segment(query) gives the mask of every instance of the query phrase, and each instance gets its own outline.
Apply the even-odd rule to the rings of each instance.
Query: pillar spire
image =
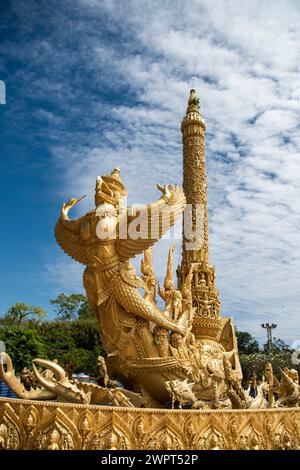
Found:
[[[181,125],[183,148],[183,188],[187,199],[188,209],[192,216],[192,223],[185,217],[183,229],[182,263],[178,270],[178,279],[179,285],[183,284],[191,265],[194,266],[192,286],[193,304],[196,308],[195,319],[195,325],[198,319],[208,318],[217,320],[219,318],[220,304],[218,291],[215,287],[215,267],[210,265],[209,261],[208,240],[208,217],[206,185],[205,132],[206,126],[200,111],[200,101],[194,88],[191,88],[189,96],[187,110]],[[191,241],[191,227],[194,236]]]
[[[206,191],[206,173],[205,150],[205,123],[200,113],[200,101],[193,87],[190,91],[187,110],[182,122],[181,127],[183,147],[183,188],[187,199],[187,203],[191,205],[192,217],[192,232],[197,237],[194,241],[194,249],[190,249],[190,231],[189,221],[184,220],[183,241],[183,258],[184,262],[208,261],[208,217]]]

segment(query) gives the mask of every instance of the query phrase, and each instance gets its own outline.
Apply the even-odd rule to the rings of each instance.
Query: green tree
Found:
[[[37,330],[33,329],[25,329],[18,326],[7,326],[9,325],[0,327],[0,340],[4,341],[7,353],[9,354],[12,359],[15,370],[19,373],[25,367],[31,367],[31,361],[35,358],[44,356],[44,345],[42,339]]]
[[[243,373],[243,379],[245,383],[255,374],[259,380],[264,376],[264,370],[267,363],[270,362],[272,363],[273,371],[278,380],[280,379],[281,375],[281,368],[286,367],[296,369],[300,374],[300,365],[295,365],[292,360],[292,353],[289,351],[282,351],[278,353],[267,354],[262,352],[251,354],[240,354],[240,360],[241,364]]]
[[[260,349],[259,348],[259,344],[251,334],[247,332],[244,332],[236,331],[238,344],[238,349],[240,354],[251,354],[258,353]]]
[[[291,350],[289,346],[282,340],[278,338],[274,338],[272,343],[271,350],[271,354],[274,354],[284,352],[290,352]],[[269,345],[267,342],[263,347],[263,351],[267,354],[269,353]]]
[[[42,339],[44,346],[44,357],[50,360],[57,359],[60,365],[69,371],[86,373],[90,375],[97,376],[98,372],[97,367],[97,356],[104,353],[100,340],[96,319],[92,319],[85,320],[79,319],[66,322],[58,321],[44,322],[38,326],[38,331]]]
[[[57,359],[60,365],[70,372],[83,372],[98,377],[97,357],[104,354],[99,335],[97,322],[92,310],[85,296],[78,294],[67,296],[63,293],[51,301],[57,312],[58,320],[38,322],[35,318],[41,318],[45,312],[38,307],[31,307],[19,302],[11,307],[4,318],[0,319],[0,340],[5,341],[7,353],[11,356],[16,371],[20,372],[25,366],[31,368],[31,363],[34,358],[39,357],[51,360]]]
[[[78,309],[78,319],[87,320],[95,320],[95,316],[91,306],[87,300],[86,297]]]
[[[85,296],[81,294],[72,294],[67,297],[64,293],[60,293],[55,299],[50,300],[51,305],[53,305],[57,314],[57,319],[64,321],[70,321],[75,319],[80,318],[86,319],[94,317],[92,310]]]
[[[36,319],[40,319],[46,316],[46,312],[43,308],[36,306],[29,306],[22,302],[17,302],[9,308],[5,316],[5,322],[15,325],[20,326],[22,322],[25,318],[31,317]]]

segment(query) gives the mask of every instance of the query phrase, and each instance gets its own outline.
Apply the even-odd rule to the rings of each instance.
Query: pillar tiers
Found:
[[[193,304],[196,309],[194,322],[198,324],[209,319],[218,321],[220,314],[220,304],[219,295],[215,285],[215,267],[209,264],[208,233],[208,216],[206,186],[205,133],[206,125],[200,113],[200,104],[196,92],[193,88],[190,92],[187,110],[181,125],[183,148],[183,187],[188,205],[191,205],[192,217],[192,231],[194,235],[192,248],[190,236],[186,220],[184,219],[183,232],[182,262],[177,271],[179,287],[183,283],[191,265],[195,266],[192,284]]]

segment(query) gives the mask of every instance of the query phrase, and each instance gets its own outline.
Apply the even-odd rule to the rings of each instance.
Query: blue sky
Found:
[[[1,213],[0,250],[0,313],[4,313],[11,304],[18,300],[45,307],[51,313],[48,301],[61,291],[68,293],[81,291],[81,266],[61,253],[54,240],[53,229],[62,202],[85,193],[90,195],[77,210],[77,215],[92,207],[95,178],[119,165],[129,192],[129,203],[146,203],[157,198],[156,182],[181,184],[182,156],[180,126],[193,76],[201,101],[202,113],[207,125],[207,167],[209,204],[210,256],[217,269],[217,282],[222,302],[222,314],[234,317],[236,325],[262,339],[266,333],[259,327],[262,322],[271,321],[279,324],[275,334],[289,342],[300,338],[300,284],[299,275],[300,253],[300,163],[299,159],[300,137],[299,123],[300,5],[295,1],[187,1],[25,0],[2,1],[0,20],[0,79],[6,83],[6,105],[0,105],[1,135],[0,162]],[[155,248],[157,275],[162,279],[169,241],[164,241]],[[177,262],[181,241],[177,241]]]

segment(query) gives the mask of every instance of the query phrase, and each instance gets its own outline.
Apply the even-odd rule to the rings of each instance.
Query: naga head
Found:
[[[34,359],[32,363],[33,372],[38,382],[45,388],[51,392],[54,392],[58,397],[74,403],[88,403],[90,398],[81,390],[74,384],[70,382],[64,369],[56,363],[47,360],[39,359]],[[38,371],[36,364],[50,370],[54,373],[54,378],[50,379],[46,378],[43,374]]]

